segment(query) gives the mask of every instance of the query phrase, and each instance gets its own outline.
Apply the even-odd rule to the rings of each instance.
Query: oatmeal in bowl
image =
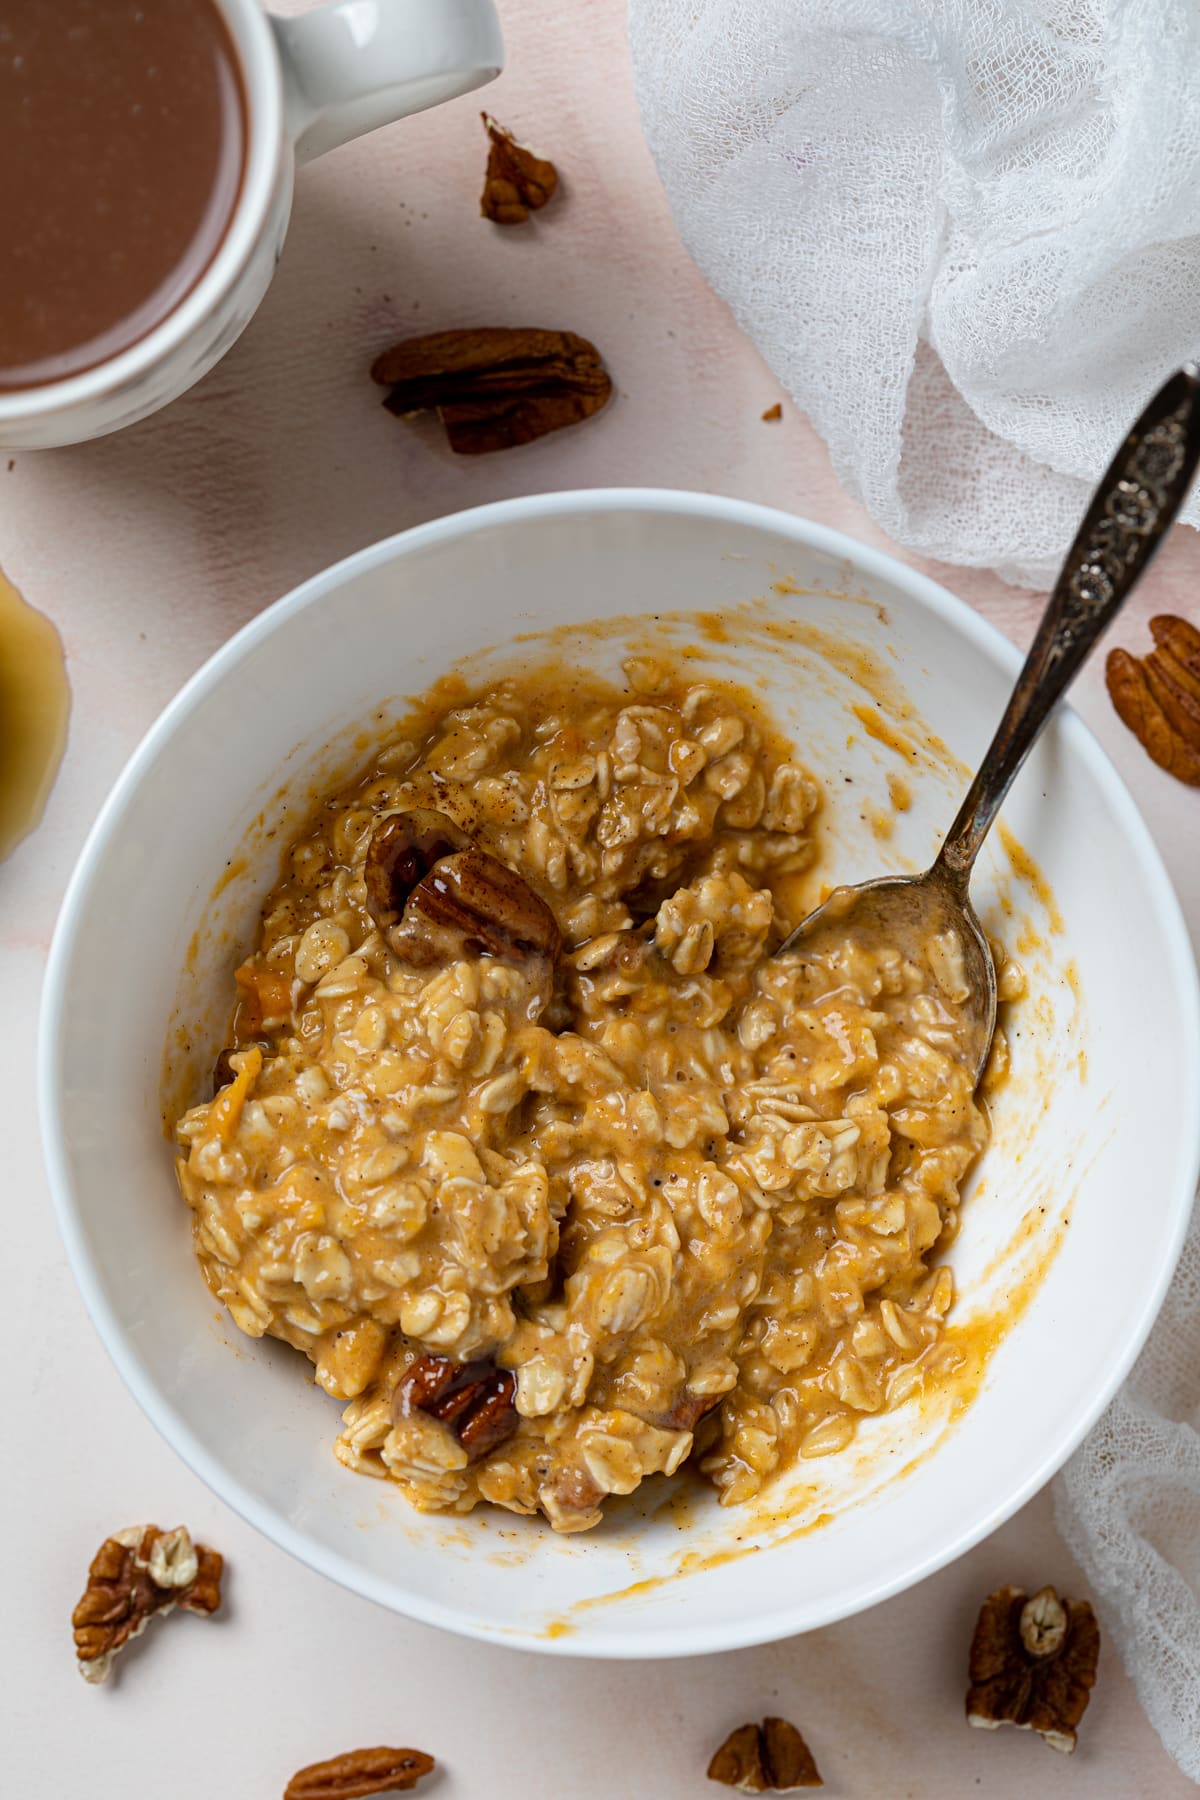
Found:
[[[40,1075],[46,1162],[69,1257],[102,1339],[147,1415],[225,1503],[310,1567],[396,1612],[504,1646],[590,1657],[675,1656],[762,1642],[831,1623],[924,1577],[992,1530],[1059,1467],[1132,1365],[1174,1265],[1196,1183],[1200,1016],[1188,939],[1154,845],[1103,754],[1069,708],[1057,715],[1010,794],[972,882],[979,917],[1025,972],[980,1107],[955,1050],[955,945],[834,946],[794,964],[772,952],[829,885],[924,868],[1010,693],[1019,655],[942,588],[884,556],[799,519],[711,496],[600,491],[508,502],[410,530],[316,576],[225,644],[154,726],[105,805],[67,893],[46,976]],[[1112,956],[1112,918],[1141,920]]]
[[[281,1338],[311,1359],[320,1387],[346,1405],[334,1453],[348,1468],[394,1481],[419,1509],[464,1512],[484,1501],[573,1533],[597,1525],[608,1500],[691,1461],[727,1504],[753,1498],[777,1470],[845,1450],[860,1421],[923,1392],[958,1356],[943,1339],[955,1281],[939,1255],[956,1231],[961,1184],[988,1136],[960,1026],[962,952],[945,938],[879,947],[846,938],[775,958],[819,859],[820,778],[750,690],[643,656],[626,660],[619,683],[547,663],[472,692],[428,699],[288,850],[250,955],[237,969],[231,1043],[217,1067],[217,1093],[178,1119],[178,1171],[205,1280],[244,1333]]]

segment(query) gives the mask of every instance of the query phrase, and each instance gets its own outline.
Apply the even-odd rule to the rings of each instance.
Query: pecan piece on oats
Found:
[[[472,840],[451,818],[433,809],[415,808],[386,816],[371,836],[364,863],[364,879],[369,915],[385,934],[398,925],[410,894],[441,858],[468,848]]]
[[[824,1786],[816,1765],[802,1734],[789,1721],[776,1717],[767,1717],[761,1725],[747,1724],[733,1731],[710,1760],[707,1771],[709,1779],[748,1793],[787,1792]]]
[[[559,950],[559,931],[552,911],[517,873],[473,845],[470,837],[447,816],[431,809],[414,809],[389,816],[375,829],[365,857],[364,874],[368,910],[396,955],[418,967],[468,952],[484,953],[517,961],[545,960],[548,970]]]
[[[1170,615],[1158,615],[1149,622],[1155,646],[1146,656],[1138,658],[1119,648],[1110,651],[1106,664],[1106,685],[1118,715],[1160,767],[1189,785],[1200,785],[1200,630],[1184,619]]]
[[[699,1423],[721,1404],[722,1395],[698,1395],[684,1388],[670,1409],[655,1421],[664,1428],[694,1431]]]
[[[480,454],[526,444],[547,433],[580,422],[602,408],[611,394],[612,383],[594,346],[576,333],[538,328],[483,327],[436,333],[403,341],[380,355],[371,367],[372,379],[390,389],[383,405],[401,417],[437,408],[452,450],[460,454]]]
[[[90,1566],[87,1586],[71,1617],[79,1670],[90,1683],[106,1681],[116,1654],[143,1631],[154,1614],[164,1615],[176,1607],[207,1616],[219,1608],[223,1558],[202,1544],[194,1544],[184,1527],[165,1532],[152,1525],[130,1527],[104,1540]]]
[[[540,209],[550,200],[557,188],[558,174],[554,164],[514,137],[511,132],[484,111],[481,115],[489,141],[489,152],[481,205],[482,216],[500,224],[525,223],[531,211]]]
[[[388,941],[397,956],[419,966],[467,952],[482,953],[517,962],[544,962],[548,972],[558,953],[560,938],[553,912],[521,876],[482,850],[472,849],[443,858],[412,890],[401,921],[389,934]]]
[[[1200,630],[1188,621],[1174,615],[1156,615],[1150,619],[1150,629],[1159,658],[1170,667],[1195,700],[1200,704]]]
[[[419,1354],[397,1384],[392,1397],[392,1415],[397,1421],[419,1410],[450,1428],[472,1461],[478,1461],[514,1434],[520,1422],[515,1407],[516,1377],[486,1358],[462,1365],[442,1356]]]
[[[1100,1643],[1099,1627],[1090,1603],[1062,1598],[1049,1585],[1031,1597],[1017,1587],[1005,1586],[988,1595],[980,1612],[970,1650],[966,1713],[971,1726],[993,1729],[1007,1723],[1038,1732],[1054,1748],[1068,1754],[1076,1748],[1077,1730],[1095,1681]]]
[[[347,1752],[299,1770],[290,1780],[285,1790],[283,1800],[366,1800],[366,1797],[413,1789],[420,1780],[435,1769],[435,1758],[409,1748],[374,1747]]]
[[[602,1518],[601,1505],[606,1495],[587,1469],[568,1463],[556,1466],[546,1472],[539,1486],[537,1495],[538,1505],[557,1532],[568,1533],[590,1529]]]

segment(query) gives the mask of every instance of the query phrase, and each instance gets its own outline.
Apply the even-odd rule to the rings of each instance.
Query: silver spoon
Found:
[[[996,974],[990,947],[968,897],[974,861],[1007,793],[1056,704],[1146,569],[1182,504],[1200,458],[1200,369],[1190,363],[1173,375],[1144,409],[1103,477],[1067,557],[1007,707],[989,749],[931,868],[919,876],[887,876],[836,890],[795,928],[775,954],[815,949],[821,937],[851,933],[867,946],[891,947],[943,933],[957,934],[965,970],[958,999],[964,1028],[961,1056],[979,1080],[996,1027]]]

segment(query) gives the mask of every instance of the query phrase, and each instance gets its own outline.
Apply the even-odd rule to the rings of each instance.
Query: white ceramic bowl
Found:
[[[194,1263],[159,1112],[172,998],[171,1078],[200,1081],[223,1037],[231,967],[316,782],[353,770],[368,734],[464,653],[557,627],[561,653],[616,666],[616,641],[563,637],[561,628],[622,613],[725,612],[727,630],[658,624],[705,664],[759,681],[827,788],[828,868],[842,879],[926,861],[951,814],[962,778],[927,753],[928,728],[969,764],[983,750],[1019,662],[1011,646],[945,591],[886,557],[796,518],[703,495],[615,490],[513,501],[435,522],[368,549],[306,583],[227,643],[170,705],[128,765],[88,840],[64,906],[47,977],[41,1051],[44,1141],[63,1234],[92,1318],[129,1386],[163,1434],[214,1490],[281,1546],[362,1594],[415,1617],[500,1643],[603,1656],[675,1655],[753,1643],[814,1627],[883,1599],[963,1552],[1033,1494],[1063,1461],[1115,1391],[1151,1325],[1180,1248],[1197,1174],[1200,1031],[1195,968],[1169,880],[1129,796],[1079,718],[1063,712],[1018,782],[1004,817],[1049,880],[1056,908],[990,843],[975,880],[979,910],[1010,939],[1022,935],[1033,992],[1017,1018],[1012,1078],[995,1105],[995,1137],[972,1187],[953,1254],[961,1320],[1012,1312],[973,1404],[954,1419],[954,1397],[869,1423],[851,1454],[804,1465],[757,1509],[723,1509],[693,1491],[670,1502],[656,1480],[598,1532],[558,1539],[543,1525],[481,1510],[462,1520],[415,1514],[391,1486],[347,1473],[330,1452],[338,1414],[290,1350],[244,1339],[216,1310]],[[887,774],[906,777],[914,797],[887,840],[867,828],[888,807]],[[899,730],[911,755],[883,741]]]

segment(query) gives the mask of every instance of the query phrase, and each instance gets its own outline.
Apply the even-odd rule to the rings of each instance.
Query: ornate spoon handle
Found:
[[[1105,473],[1068,554],[1025,663],[994,738],[933,866],[964,898],[975,857],[1009,789],[1055,705],[1148,566],[1184,500],[1200,457],[1200,369],[1190,363],[1173,375],[1146,406]]]

